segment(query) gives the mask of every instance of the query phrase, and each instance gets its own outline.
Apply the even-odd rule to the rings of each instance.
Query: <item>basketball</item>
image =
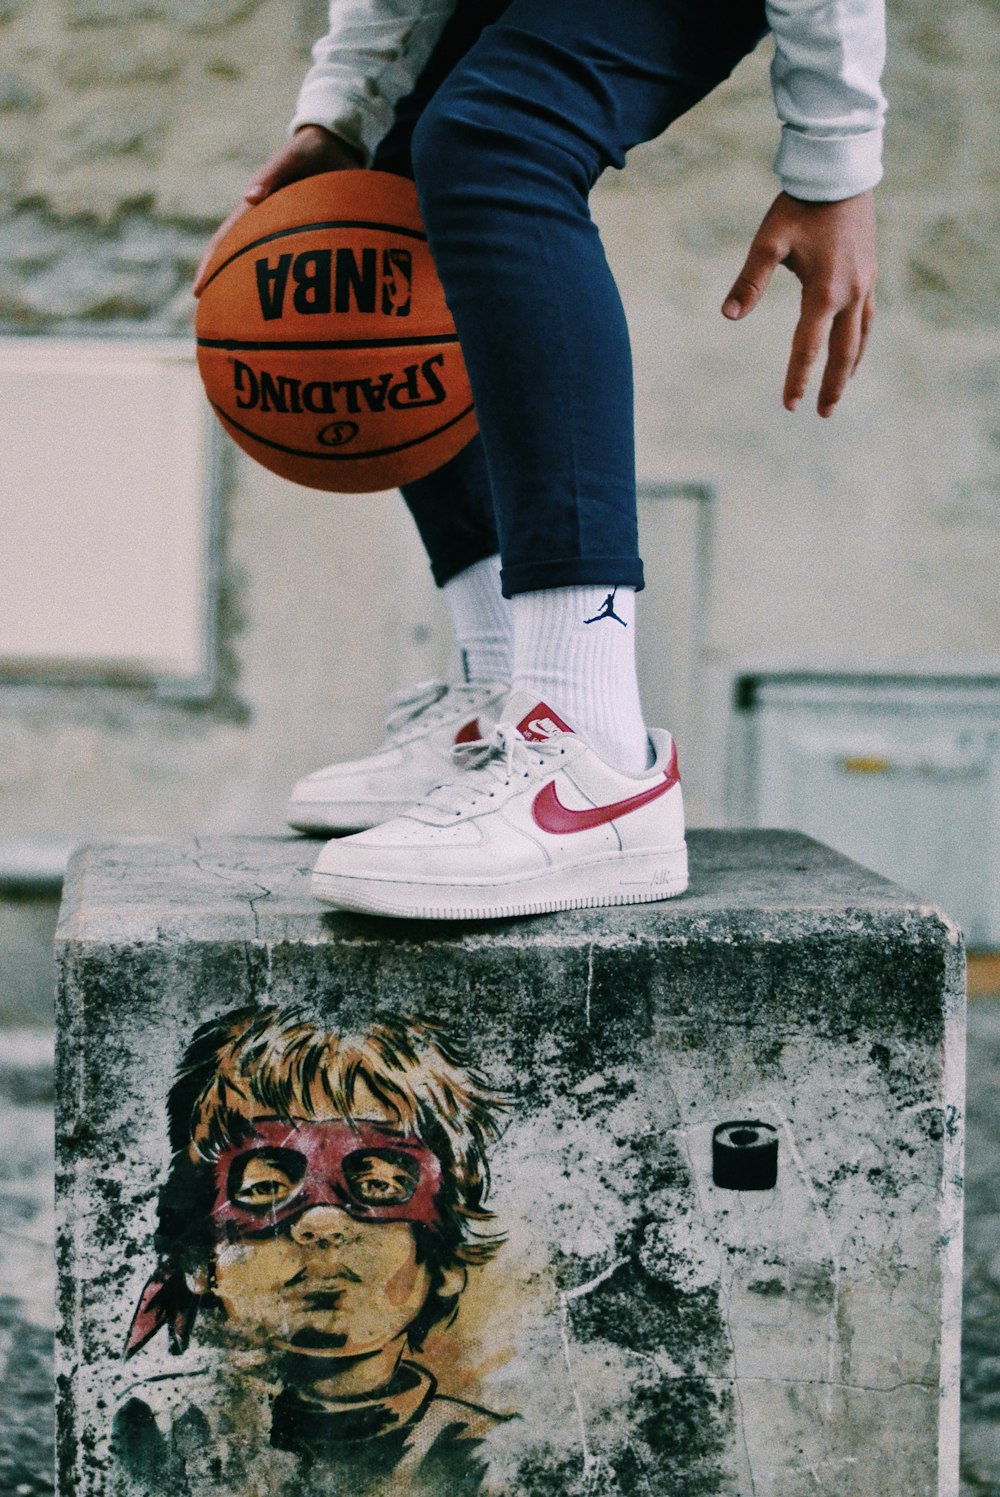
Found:
[[[213,410],[235,443],[268,469],[303,486],[334,492],[372,492],[399,486],[434,471],[464,447],[477,430],[471,391],[453,323],[432,260],[411,181],[372,170],[344,170],[312,176],[276,192],[241,217],[215,250],[198,306],[195,328],[199,369]]]

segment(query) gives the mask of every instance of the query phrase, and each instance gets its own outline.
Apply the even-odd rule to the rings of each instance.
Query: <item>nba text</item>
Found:
[[[412,282],[412,256],[405,248],[355,250],[345,247],[280,254],[274,264],[268,257],[255,260],[256,283],[262,318],[267,321],[283,318],[288,297],[291,309],[301,315],[357,312],[399,316],[410,315]]]

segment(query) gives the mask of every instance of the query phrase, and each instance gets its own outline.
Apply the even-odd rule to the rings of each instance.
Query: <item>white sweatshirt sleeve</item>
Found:
[[[775,104],[783,128],[775,166],[785,191],[800,199],[833,202],[871,189],[882,177],[881,154],[885,100],[879,85],[885,58],[885,0],[767,0],[766,11],[776,47],[771,72]]]
[[[392,124],[396,104],[413,88],[455,6],[456,0],[329,0],[330,29],[312,49],[313,63],[303,82],[290,128],[292,133],[304,124],[319,124],[361,150],[367,164]]]
[[[881,176],[881,145],[885,102],[879,84],[885,53],[884,0],[766,0],[767,18],[776,42],[771,82],[782,130],[775,168],[787,193],[807,200],[832,200],[853,196],[875,185]],[[456,0],[330,0],[330,30],[313,47],[313,63],[302,85],[290,130],[308,123],[323,125],[359,149],[367,163],[392,124],[396,103],[411,91],[455,7]]]

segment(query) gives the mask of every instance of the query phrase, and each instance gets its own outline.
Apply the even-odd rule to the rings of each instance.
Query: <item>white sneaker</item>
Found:
[[[544,703],[515,692],[489,739],[455,748],[456,774],[400,816],[364,833],[329,843],[321,852],[312,879],[313,894],[325,903],[366,913],[421,918],[508,917],[563,909],[657,901],[681,894],[687,886],[687,861],[681,792],[675,747],[669,733],[655,730],[650,736],[656,755],[654,766],[636,777],[606,765],[586,741]]]
[[[318,834],[363,830],[398,815],[455,772],[450,752],[454,745],[474,741],[489,731],[510,688],[504,684],[453,685],[431,680],[392,696],[383,745],[367,757],[328,766],[304,777],[293,787],[287,813],[288,823],[297,830]]]

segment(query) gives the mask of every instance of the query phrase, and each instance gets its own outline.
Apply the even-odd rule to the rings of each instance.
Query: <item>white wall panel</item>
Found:
[[[997,681],[804,677],[761,678],[754,689],[746,739],[753,824],[801,829],[891,879],[938,903],[960,923],[973,947],[1000,945],[1000,686]]]
[[[209,415],[188,344],[10,338],[0,341],[0,665],[74,666],[147,677],[185,678],[201,675],[206,667],[207,480]]]

